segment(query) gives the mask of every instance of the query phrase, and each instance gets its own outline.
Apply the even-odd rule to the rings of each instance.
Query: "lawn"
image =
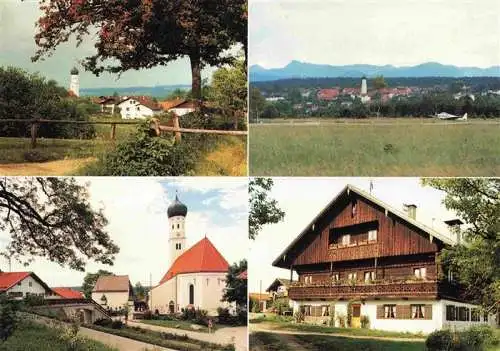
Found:
[[[452,122],[441,123],[407,119],[404,123],[401,119],[380,121],[366,120],[353,123],[336,123],[320,121],[293,123],[262,124],[250,126],[250,174],[257,176],[389,176],[493,176],[500,173],[500,123],[475,121],[470,123]]]
[[[30,322],[22,322],[12,336],[4,342],[0,343],[0,350],[12,351],[42,350],[47,351],[67,351],[69,347],[66,342],[59,339],[57,331],[41,324]],[[87,340],[86,349],[96,351],[119,351],[96,341]]]
[[[312,349],[319,351],[341,350],[346,351],[416,351],[425,351],[425,344],[422,342],[414,342],[381,340],[369,339],[358,339],[343,337],[329,336],[294,335],[296,341]]]
[[[249,343],[251,351],[292,351],[286,342],[276,335],[277,334],[262,332],[254,332],[249,335]]]

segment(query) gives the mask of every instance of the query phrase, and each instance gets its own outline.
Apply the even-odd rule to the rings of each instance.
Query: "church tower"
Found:
[[[187,207],[183,203],[179,201],[177,194],[176,193],[175,201],[168,207],[167,212],[169,220],[169,232],[170,230],[169,241],[171,265],[186,249],[185,221],[187,213]]]
[[[367,81],[365,76],[363,76],[362,79],[361,88],[360,92],[362,96],[368,95],[367,94]]]
[[[71,75],[70,83],[70,87],[69,89],[75,96],[79,97],[79,72],[77,68],[75,67],[74,66],[70,73]]]

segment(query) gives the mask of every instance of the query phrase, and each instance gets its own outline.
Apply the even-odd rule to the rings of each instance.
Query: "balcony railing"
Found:
[[[391,298],[437,298],[439,295],[441,283],[437,281],[417,280],[415,281],[403,280],[397,281],[354,282],[339,282],[310,284],[294,283],[289,289],[289,297],[294,300],[311,299],[331,299],[374,298],[378,297]]]

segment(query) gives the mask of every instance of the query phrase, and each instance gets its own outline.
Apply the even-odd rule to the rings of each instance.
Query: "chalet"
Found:
[[[163,112],[162,108],[155,101],[148,97],[144,96],[138,97],[126,97],[122,100],[116,105],[120,108],[120,112],[122,119],[142,119],[154,116]]]
[[[172,112],[179,116],[183,116],[184,115],[195,111],[195,105],[193,101],[191,101],[183,99],[175,99],[173,100],[168,100],[160,102],[159,104],[164,111],[168,112]]]
[[[92,291],[92,299],[106,309],[115,310],[120,310],[126,305],[130,305],[134,299],[134,295],[132,286],[127,275],[103,275],[98,278]]]
[[[20,300],[30,295],[34,295],[44,297],[44,298],[49,297],[53,294],[52,290],[33,272],[0,272],[0,293],[5,294],[10,298]]]
[[[483,314],[477,306],[472,304],[464,297],[463,289],[453,278],[453,273],[441,265],[438,256],[442,249],[455,244],[460,238],[460,220],[450,221],[452,235],[446,235],[424,225],[416,220],[416,205],[406,205],[407,212],[397,210],[367,193],[348,184],[311,222],[274,262],[273,266],[289,269],[291,284],[287,292],[295,312],[304,312],[306,321],[316,323],[326,323],[333,316],[338,326],[338,316],[351,317],[351,327],[360,326],[362,315],[368,318],[370,328],[384,330],[428,333],[441,328],[461,328],[480,323],[494,323],[493,317]],[[294,272],[298,273],[298,280],[293,281]]]
[[[289,297],[288,296],[288,289],[290,285],[291,281],[287,279],[282,278],[278,278],[273,281],[273,282],[266,290],[271,296],[273,300],[277,298]]]

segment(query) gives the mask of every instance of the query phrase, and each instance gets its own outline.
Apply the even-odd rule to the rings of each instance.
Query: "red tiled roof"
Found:
[[[7,290],[18,283],[19,282],[23,280],[27,277],[31,275],[31,272],[1,272],[0,275],[0,291],[4,291]]]
[[[160,110],[163,108],[151,98],[147,96],[130,96],[126,98],[121,100],[118,104],[120,104],[128,100],[132,99],[137,101],[144,106],[149,108],[152,110]]]
[[[174,100],[170,100],[160,101],[159,104],[162,108],[163,110],[168,111],[169,109],[177,107],[177,106],[182,104],[187,101],[184,99],[172,99]]]
[[[57,288],[52,288],[52,291],[58,295],[65,299],[75,299],[84,298],[84,294],[79,291],[70,288],[60,287],[55,287]]]
[[[335,98],[340,94],[340,90],[338,89],[320,89],[317,95],[318,97],[318,99],[327,100],[331,100]]]
[[[227,272],[229,265],[228,263],[207,237],[206,237],[194,245],[177,258],[162,279],[159,284],[160,285],[179,274],[201,272]]]
[[[128,275],[117,276],[113,275],[101,275],[97,280],[93,289],[93,292],[118,291],[128,292],[129,290],[130,284]]]

